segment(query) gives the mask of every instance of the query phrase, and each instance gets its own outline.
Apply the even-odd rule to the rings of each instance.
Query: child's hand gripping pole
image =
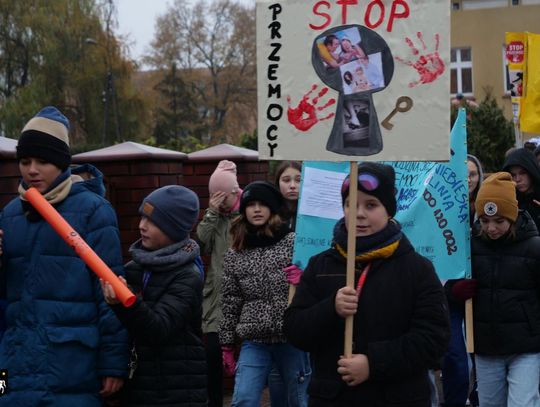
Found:
[[[123,284],[116,275],[68,223],[40,193],[37,189],[30,187],[24,196],[40,214],[65,241],[98,277],[110,283],[114,290],[118,298],[125,307],[132,306],[136,299],[135,295]]]
[[[286,274],[287,281],[289,285],[288,298],[288,304],[290,304],[295,294],[296,288],[300,280],[303,271],[295,264],[289,266],[284,268],[283,270]]]
[[[355,213],[351,213],[348,219],[347,230],[348,234],[347,247],[346,285],[354,289],[355,264],[356,248],[356,218]],[[350,163],[350,183],[349,196],[350,208],[356,208],[357,197],[358,169],[358,164],[355,160]],[[344,344],[344,354],[346,358],[352,358],[353,342],[353,315],[346,317],[345,323]]]

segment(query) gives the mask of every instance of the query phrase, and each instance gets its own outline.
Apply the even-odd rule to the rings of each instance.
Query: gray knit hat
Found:
[[[199,200],[196,194],[191,190],[182,186],[170,185],[158,189],[149,194],[143,201],[139,209],[140,214],[147,217],[164,233],[174,242],[178,242],[187,238],[198,218],[199,212]]]

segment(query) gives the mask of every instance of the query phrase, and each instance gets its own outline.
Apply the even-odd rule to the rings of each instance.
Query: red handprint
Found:
[[[329,99],[323,106],[317,106],[319,99],[327,93],[329,89],[328,87],[324,87],[318,92],[317,96],[310,100],[310,95],[319,87],[315,83],[310,90],[303,97],[296,108],[291,107],[291,97],[287,95],[288,109],[287,113],[288,117],[288,121],[298,129],[298,130],[305,131],[309,130],[312,126],[321,121],[329,119],[335,116],[335,113],[330,113],[324,117],[320,118],[317,117],[317,113],[330,106],[336,103],[334,98]]]
[[[399,57],[395,57],[396,60],[408,66],[410,66],[416,69],[420,76],[419,80],[409,83],[409,87],[414,87],[419,84],[425,84],[433,82],[437,78],[444,72],[445,66],[438,52],[439,48],[439,36],[438,32],[435,36],[436,46],[435,51],[426,55],[421,55],[416,62],[406,61]],[[414,55],[417,56],[420,52],[414,45],[411,39],[407,37],[405,40],[411,49]],[[421,44],[424,52],[427,48],[421,32],[417,32],[417,37]]]

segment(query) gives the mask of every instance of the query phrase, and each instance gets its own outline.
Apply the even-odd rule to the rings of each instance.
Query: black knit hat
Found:
[[[66,170],[71,162],[71,155],[69,147],[69,121],[57,108],[50,106],[44,108],[31,119],[27,123],[23,129],[17,145],[17,160],[28,157],[37,157],[53,164],[62,170]]]
[[[186,187],[174,185],[170,185],[158,189],[149,194],[143,201],[139,209],[140,214],[147,217],[164,233],[174,242],[179,242],[187,238],[194,225],[198,218],[199,212],[199,203],[198,196],[192,191]]]
[[[396,213],[397,207],[395,192],[395,172],[393,167],[385,164],[370,162],[362,162],[358,167],[358,189],[365,193],[376,197],[384,206],[389,216],[394,217]],[[343,205],[349,194],[350,178],[350,173],[343,182],[341,191]]]
[[[272,213],[279,213],[283,205],[283,198],[281,194],[274,185],[266,181],[256,181],[247,185],[242,194],[240,204],[240,213],[245,213],[245,210],[248,203],[252,201],[259,201],[269,207]]]

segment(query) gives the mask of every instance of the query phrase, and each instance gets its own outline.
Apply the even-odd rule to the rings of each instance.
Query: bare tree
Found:
[[[226,117],[232,111],[250,111],[255,116],[256,93],[255,24],[255,9],[229,0],[220,0],[209,3],[203,0],[190,7],[185,0],[176,0],[165,15],[158,18],[156,25],[156,35],[152,44],[153,52],[147,57],[146,62],[160,69],[166,69],[175,63],[184,82],[189,85],[197,100],[199,120],[204,120],[214,139],[229,141],[234,137],[226,130],[232,127],[226,125]]]

